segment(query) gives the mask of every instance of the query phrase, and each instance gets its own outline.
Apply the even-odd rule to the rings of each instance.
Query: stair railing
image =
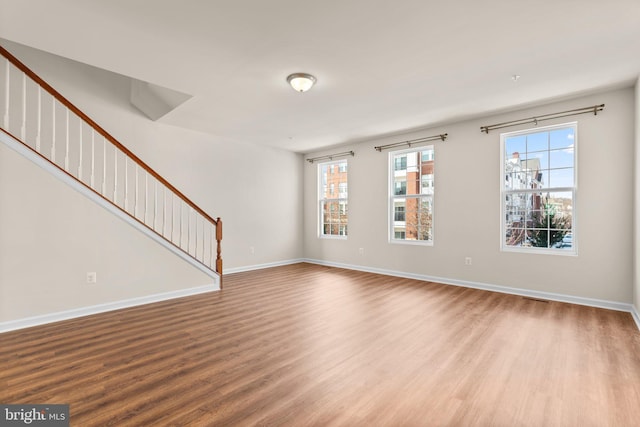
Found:
[[[221,241],[222,237],[222,221],[218,216],[215,220],[166,180],[0,45],[0,54],[5,60],[5,65],[0,67],[0,109],[3,113],[1,130],[23,144],[35,153],[123,212],[208,269],[222,275]]]

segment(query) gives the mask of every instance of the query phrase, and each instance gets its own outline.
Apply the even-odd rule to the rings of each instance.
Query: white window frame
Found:
[[[344,206],[346,216],[348,219],[348,162],[346,158],[341,160],[335,160],[319,163],[317,168],[318,196],[318,208],[317,233],[319,238],[326,239],[331,239],[346,240],[348,236],[348,223],[345,225],[338,224],[338,234],[324,234],[324,223],[323,208],[326,202],[338,202],[338,213],[340,214]],[[331,184],[323,182],[323,176],[322,171],[325,166],[327,167],[327,172],[331,171],[340,173],[347,172],[346,192],[335,191],[335,185],[329,197],[324,197],[325,192],[324,187],[325,185],[329,186]],[[341,187],[338,184],[338,189]],[[343,195],[346,197],[341,197]]]
[[[578,248],[577,204],[578,192],[578,125],[577,121],[549,126],[532,128],[513,132],[501,133],[500,139],[500,250],[506,252],[514,252],[534,254],[548,254],[566,256],[578,256]],[[573,152],[573,187],[543,187],[537,191],[520,189],[516,190],[505,190],[505,176],[506,142],[507,138],[551,131],[566,128],[573,128],[574,133]],[[505,241],[506,227],[507,218],[506,197],[509,193],[524,193],[537,193],[568,192],[572,192],[572,213],[571,217],[572,227],[570,232],[572,241],[572,246],[570,250],[559,248],[544,248],[528,246],[515,246],[507,245]],[[554,150],[548,149],[549,152]]]
[[[388,227],[388,243],[424,246],[433,246],[435,238],[435,205],[434,201],[435,175],[435,145],[428,145],[393,151],[389,152],[388,165]],[[434,156],[428,160],[434,160],[433,181],[434,185],[431,188],[432,191],[428,194],[410,195],[395,195],[395,182],[396,164],[393,157],[411,153],[415,153],[432,150]],[[429,198],[431,205],[431,231],[429,240],[415,240],[397,239],[395,236],[395,201],[398,199],[408,199],[411,198]],[[422,193],[422,177],[419,184]],[[407,213],[405,204],[405,224]]]

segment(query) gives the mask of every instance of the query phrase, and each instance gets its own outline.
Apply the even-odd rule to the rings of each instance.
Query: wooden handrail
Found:
[[[164,185],[193,209],[214,225],[218,222],[210,216],[149,166],[111,135],[79,109],[41,78],[9,52],[5,48],[0,45],[0,53],[4,56],[15,66],[26,74],[66,107],[73,112],[131,159],[152,176]]]
[[[34,81],[55,99],[75,114],[135,163],[175,195],[179,197],[183,202],[215,227],[216,231],[217,251],[215,266],[215,270],[220,276],[220,285],[222,289],[222,261],[221,254],[222,222],[220,218],[214,219],[138,157],[89,117],[8,51],[0,44],[0,55],[4,56],[8,61]],[[22,141],[25,146],[38,154],[70,177],[75,178],[72,174],[30,147]],[[114,203],[120,210],[151,230],[155,231],[152,227],[137,218],[126,210]],[[80,180],[77,181],[108,202],[112,202],[101,194]],[[160,236],[184,252],[188,254],[185,250],[160,234]],[[6,130],[2,130],[15,139],[21,141]],[[194,257],[197,261],[206,266],[203,262]]]

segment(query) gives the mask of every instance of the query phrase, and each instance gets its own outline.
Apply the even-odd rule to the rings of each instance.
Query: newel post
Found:
[[[221,282],[220,284],[222,289],[223,260],[222,262],[221,253],[222,227],[222,222],[220,216],[216,220],[216,232],[217,250],[216,267],[216,271],[221,277]]]

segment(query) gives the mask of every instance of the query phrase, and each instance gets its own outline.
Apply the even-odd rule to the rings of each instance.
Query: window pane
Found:
[[[572,192],[552,192],[548,193],[512,193],[507,195],[505,201],[505,234],[504,241],[507,246],[524,246],[550,248],[556,248],[561,244],[564,249],[573,247],[566,242],[562,243],[564,238],[572,229],[572,214],[573,204]]]
[[[568,168],[566,169],[555,169],[549,171],[549,187],[573,187],[574,183],[574,168]]]
[[[529,152],[522,156],[521,155],[522,161],[521,167],[526,170],[533,171],[538,171],[550,168],[549,167],[549,151],[543,152],[535,152],[533,153]]]
[[[552,217],[551,222],[552,220],[551,228],[565,230],[572,230],[573,207],[573,192],[551,192],[545,200],[545,207],[549,212]]]
[[[574,165],[574,152],[573,148],[569,148],[562,150],[554,150],[550,151],[550,168],[554,169],[558,168],[573,167]]]
[[[393,184],[395,184],[394,193],[396,195],[404,195],[407,193],[406,188],[407,188],[406,181],[402,180],[404,181],[397,181]]]
[[[394,213],[394,220],[406,222],[403,227],[401,224],[396,223],[394,227],[395,234],[394,238],[404,240],[429,241],[432,237],[432,198],[413,197],[406,199],[403,206],[396,205]],[[400,238],[396,236],[402,231],[404,237]]]
[[[542,132],[540,133],[534,133],[527,135],[527,147],[526,151],[530,153],[538,151],[545,151],[549,149],[549,145],[548,132]]]
[[[526,136],[517,136],[515,137],[510,137],[506,139],[505,146],[505,155],[506,159],[512,158],[515,153],[522,154],[526,153]]]
[[[406,194],[411,195],[415,195],[420,194],[421,188],[420,176],[418,172],[408,172],[407,181],[407,185]]]
[[[394,170],[406,170],[407,166],[407,159],[406,155],[402,155],[404,156],[396,156],[394,159]]]
[[[566,148],[573,147],[575,137],[573,128],[565,128],[556,130],[550,132],[550,149]]]
[[[517,247],[522,246],[529,246],[528,241],[527,231],[523,228],[507,228],[505,235],[505,245]]]

